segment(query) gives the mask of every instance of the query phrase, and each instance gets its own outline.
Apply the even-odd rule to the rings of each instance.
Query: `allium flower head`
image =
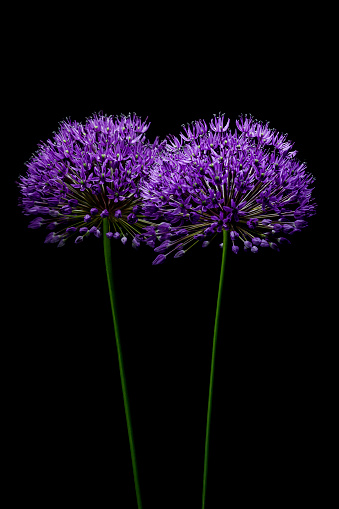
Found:
[[[31,229],[45,226],[49,232],[45,240],[63,246],[68,238],[73,238],[77,244],[90,234],[100,238],[103,217],[109,219],[110,231],[106,234],[110,238],[120,238],[123,244],[126,243],[128,234],[133,237],[133,247],[139,246],[139,226],[144,220],[139,218],[140,206],[139,185],[147,175],[159,146],[158,138],[151,144],[145,140],[145,132],[150,127],[135,114],[117,117],[106,116],[100,113],[88,118],[84,124],[69,120],[61,122],[58,130],[52,139],[38,145],[39,149],[26,164],[28,170],[26,176],[20,176],[18,184],[21,191],[19,202],[24,214],[37,216],[28,224]]]
[[[279,244],[289,243],[288,236],[299,231],[308,224],[306,219],[315,214],[316,205],[311,197],[311,185],[316,179],[305,172],[306,165],[295,158],[297,152],[292,150],[293,143],[287,140],[287,135],[279,133],[253,118],[241,115],[236,122],[237,131],[232,133],[229,128],[229,118],[226,123],[223,114],[210,120],[209,129],[204,120],[199,120],[184,128],[179,138],[169,135],[164,150],[157,155],[156,160],[150,171],[149,178],[142,183],[141,190],[144,214],[154,222],[146,228],[145,241],[159,254],[152,264],[163,263],[170,252],[176,251],[175,257],[181,256],[199,240],[205,248],[210,241],[224,230],[229,231],[233,252],[238,253],[240,246],[255,253],[262,247],[269,247],[279,251]]]

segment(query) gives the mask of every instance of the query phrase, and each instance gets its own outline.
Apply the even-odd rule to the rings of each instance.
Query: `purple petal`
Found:
[[[185,250],[179,250],[174,256],[174,258],[178,258],[184,255],[185,254]]]
[[[161,254],[159,255],[158,255],[152,263],[152,265],[157,265],[162,263],[166,260],[166,256],[162,254]]]

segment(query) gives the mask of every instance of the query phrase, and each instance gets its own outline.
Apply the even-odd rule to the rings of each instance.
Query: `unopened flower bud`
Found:
[[[174,258],[178,258],[184,255],[185,254],[185,250],[179,250],[174,256]]]
[[[157,265],[162,263],[166,260],[166,256],[162,254],[159,254],[152,263],[152,265]]]

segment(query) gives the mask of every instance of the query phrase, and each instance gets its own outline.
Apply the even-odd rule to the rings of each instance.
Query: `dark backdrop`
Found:
[[[325,63],[316,50],[321,42],[305,21],[273,16],[268,27],[249,13],[232,31],[216,7],[210,20],[192,13],[187,19],[167,11],[157,14],[155,23],[141,21],[138,13],[124,13],[124,22],[114,13],[114,24],[106,12],[93,12],[95,21],[60,16],[52,30],[47,14],[43,25],[36,21],[17,33],[21,43],[10,59],[5,126],[8,187],[10,218],[3,226],[3,247],[9,258],[2,278],[10,283],[6,289],[9,325],[5,334],[9,348],[5,393],[8,397],[9,448],[8,473],[14,481],[13,499],[23,496],[37,507],[49,507],[55,502],[78,506],[136,508],[128,441],[101,238],[59,249],[43,243],[44,231],[27,229],[28,220],[17,207],[18,189],[15,182],[40,140],[46,141],[64,118],[81,121],[100,110],[109,115],[134,112],[151,122],[147,138],[179,133],[181,124],[202,118],[208,122],[214,113],[224,112],[234,130],[238,114],[248,112],[294,140],[298,156],[316,178],[314,194],[318,204],[318,214],[310,220],[309,228],[294,236],[292,244],[278,253],[269,250],[253,255],[228,253],[215,374],[207,500],[208,509],[224,507],[234,498],[241,505],[252,501],[268,507],[289,501],[294,490],[297,502],[319,495],[324,434],[323,430],[330,418],[325,388],[331,385],[331,372],[326,369],[328,340],[323,280],[324,258],[322,238],[324,211],[324,155],[321,140],[327,98],[321,88],[328,79]],[[201,498],[205,431],[212,339],[222,251],[216,243],[153,267],[154,252],[111,242],[121,335],[144,509],[200,507]],[[323,49],[330,42],[322,39]]]

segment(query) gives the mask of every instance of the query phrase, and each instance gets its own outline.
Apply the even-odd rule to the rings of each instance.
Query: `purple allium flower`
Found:
[[[153,245],[155,252],[169,253],[180,249],[185,252],[201,240],[204,245],[224,230],[229,230],[233,253],[238,253],[240,244],[255,254],[259,248],[269,246],[275,250],[280,250],[274,240],[284,238],[281,234],[291,234],[307,225],[306,219],[315,214],[316,205],[311,197],[313,176],[305,172],[306,165],[295,158],[297,152],[292,150],[293,143],[286,140],[287,134],[281,135],[253,118],[241,115],[236,122],[237,131],[233,133],[229,130],[229,120],[224,122],[224,114],[211,120],[208,128],[205,121],[199,120],[184,128],[179,138],[168,135],[164,149],[157,154],[148,179],[144,179],[140,187],[144,214],[152,223],[145,227],[146,244]],[[162,238],[162,221],[169,225],[166,239]],[[157,241],[161,242],[161,246],[155,247]]]
[[[158,138],[151,144],[145,140],[145,133],[149,126],[134,114],[126,116],[114,117],[94,113],[84,124],[69,120],[61,122],[57,133],[45,143],[38,144],[39,149],[26,164],[28,170],[26,176],[20,176],[18,184],[21,192],[19,203],[25,215],[38,215],[29,225],[30,228],[38,228],[43,225],[48,229],[56,230],[53,234],[49,233],[45,242],[59,242],[59,246],[63,246],[67,239],[73,236],[76,243],[80,242],[91,233],[100,238],[103,218],[108,218],[111,233],[119,231],[133,238],[147,222],[139,215],[140,207],[139,185],[148,174],[156,153],[160,147]]]

